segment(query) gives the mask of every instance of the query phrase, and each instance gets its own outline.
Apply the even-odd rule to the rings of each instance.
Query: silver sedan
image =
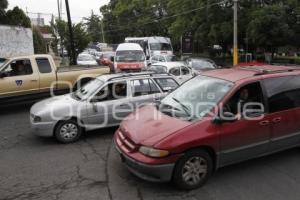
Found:
[[[67,95],[53,97],[39,102],[32,106],[30,113],[30,119],[33,132],[35,135],[48,137],[53,136],[59,141],[63,143],[70,143],[79,139],[83,132],[106,127],[117,126],[129,113],[133,112],[136,108],[163,98],[168,91],[175,89],[179,85],[173,77],[166,74],[138,73],[134,74],[124,74],[104,75],[97,78],[87,84],[75,92]]]

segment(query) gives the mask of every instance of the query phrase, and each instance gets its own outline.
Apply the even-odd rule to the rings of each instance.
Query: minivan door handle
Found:
[[[273,123],[277,123],[281,122],[281,117],[276,117],[278,118],[274,118],[272,121]]]
[[[259,122],[260,125],[263,126],[269,125],[270,122],[267,120]]]

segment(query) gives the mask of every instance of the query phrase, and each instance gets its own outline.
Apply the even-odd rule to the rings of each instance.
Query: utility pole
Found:
[[[234,29],[233,27],[234,31],[234,36],[233,41],[234,39],[233,50],[233,64],[234,66],[238,64],[238,13],[237,15],[238,7],[238,0],[233,0],[234,4]]]
[[[58,17],[60,21],[61,19],[61,11],[60,4],[60,0],[57,0],[58,12]]]
[[[101,24],[102,38],[102,42],[105,43],[105,39],[104,30],[103,25],[104,27],[103,19],[101,20]]]
[[[73,31],[72,27],[72,23],[70,13],[69,4],[68,0],[65,0],[67,14],[68,20],[68,24],[70,37],[70,41],[71,49],[70,47],[71,52],[69,52],[71,56],[71,60],[70,64],[72,65],[76,65],[77,64],[76,61],[75,49],[74,42]]]

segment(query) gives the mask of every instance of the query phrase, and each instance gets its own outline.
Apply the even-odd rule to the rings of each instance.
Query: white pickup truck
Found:
[[[90,67],[86,66],[78,66],[57,68],[51,55],[33,55],[31,56],[25,56],[10,58],[5,61],[0,67],[0,101],[2,105],[6,102],[17,102],[24,99],[31,99],[40,98],[44,96],[49,96],[51,91],[59,92],[62,91],[69,91],[81,85],[102,74],[109,73],[109,68],[97,66]]]

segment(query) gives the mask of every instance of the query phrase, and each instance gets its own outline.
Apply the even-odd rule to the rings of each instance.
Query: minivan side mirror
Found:
[[[114,56],[111,56],[110,59],[113,63],[114,61]]]
[[[219,125],[223,123],[231,123],[237,121],[238,119],[237,115],[234,114],[230,112],[226,112],[222,113],[222,116],[216,116],[212,121],[213,124]]]

